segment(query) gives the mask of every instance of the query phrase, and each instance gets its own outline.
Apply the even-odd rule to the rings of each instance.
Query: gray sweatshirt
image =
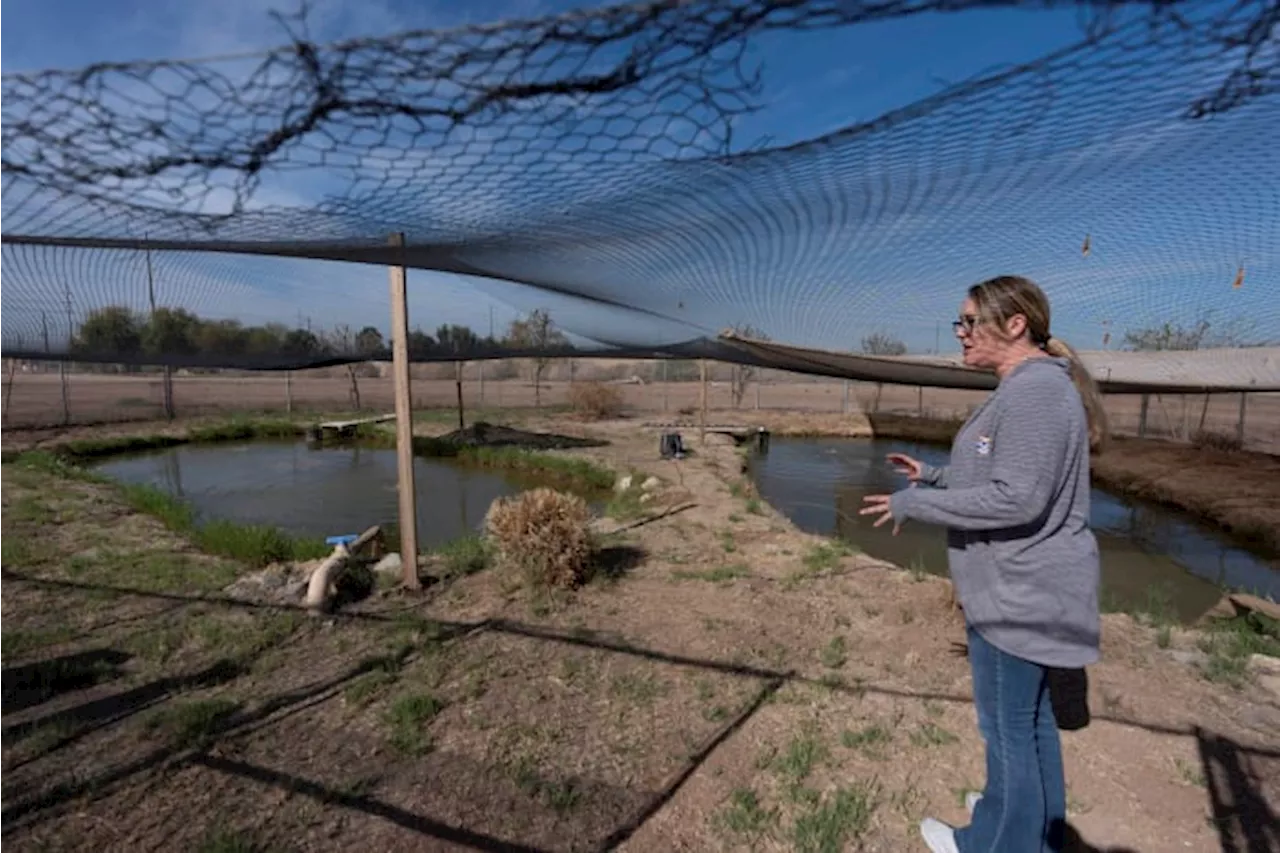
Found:
[[[994,646],[1010,654],[1046,666],[1076,668],[1097,661],[1100,635],[1098,545],[1088,525],[1090,502],[1088,429],[1083,404],[1070,378],[1066,359],[1040,357],[1028,359],[1013,369],[959,431],[952,446],[950,465],[945,468],[926,467],[921,481],[935,488],[910,488],[894,493],[889,505],[896,522],[911,520],[947,526],[950,570],[967,622]]]

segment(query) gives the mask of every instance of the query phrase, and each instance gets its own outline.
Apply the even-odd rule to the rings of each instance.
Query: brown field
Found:
[[[859,411],[913,414],[938,419],[962,417],[984,397],[982,392],[822,381],[774,372],[763,372],[760,381],[748,384],[739,406],[735,406],[729,381],[710,381],[707,402],[715,420],[754,422],[758,411],[854,413]],[[327,370],[281,374],[252,374],[237,376],[176,376],[173,381],[177,417],[224,415],[235,412],[337,412],[355,409],[350,380],[340,371]],[[130,376],[72,374],[67,381],[70,425],[152,420],[164,416],[162,382],[160,375]],[[1240,418],[1240,394],[1153,396],[1149,399],[1146,436],[1186,441],[1203,431],[1235,438]],[[5,427],[53,427],[64,422],[61,386],[57,373],[17,373],[6,392]],[[696,381],[618,385],[630,410],[675,418],[681,410],[694,411],[700,404],[700,386]],[[462,382],[465,408],[531,408],[536,401],[532,383],[522,380],[480,381],[473,365]],[[1245,449],[1280,454],[1280,394],[1247,394],[1243,434]],[[453,380],[417,377],[413,383],[414,406],[419,409],[455,407],[457,391]],[[1107,399],[1115,435],[1138,436],[1141,397],[1115,396]],[[393,406],[393,384],[388,378],[364,377],[358,380],[361,410],[390,411]],[[570,382],[559,379],[544,383],[540,393],[542,405],[555,406],[566,404]],[[639,362],[633,371],[644,377],[655,371]],[[616,375],[622,369],[612,363],[607,371],[595,370],[596,375]],[[416,368],[425,375],[439,375],[441,366]],[[584,379],[594,375],[587,362],[576,373]]]
[[[197,552],[188,541],[128,507],[114,488],[12,463],[4,465],[4,842],[14,850],[194,850],[777,851],[922,851],[914,826],[927,813],[961,823],[963,793],[983,783],[983,755],[969,693],[961,624],[945,581],[897,569],[798,531],[744,486],[739,453],[713,435],[683,462],[653,460],[653,434],[632,421],[584,425],[529,418],[526,425],[600,437],[604,448],[571,452],[620,471],[637,468],[662,480],[652,507],[693,507],[613,534],[600,558],[598,577],[574,593],[538,594],[501,566],[431,583],[419,597],[387,589],[322,620],[265,600],[232,600],[223,589],[247,567]],[[1103,661],[1090,670],[1093,724],[1064,738],[1073,851],[1264,851],[1280,843],[1280,706],[1244,667],[1230,634],[1212,634],[1114,613],[1105,617]],[[813,431],[828,423],[869,426],[862,417],[770,413],[778,430]]]

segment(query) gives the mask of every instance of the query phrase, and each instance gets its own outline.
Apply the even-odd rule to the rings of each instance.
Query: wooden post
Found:
[[[1146,438],[1147,426],[1150,398],[1150,394],[1145,393],[1141,395],[1141,400],[1138,429],[1138,438]]]
[[[662,380],[663,388],[663,411],[667,412],[669,408],[669,395],[668,372],[668,362],[665,358],[661,363]]]
[[[455,377],[458,417],[458,426],[460,430],[465,429],[463,386],[463,376],[464,362],[455,362],[456,379]]]
[[[390,270],[390,291],[392,314],[391,334],[393,343],[392,357],[395,392],[396,438],[398,473],[400,549],[403,568],[403,584],[410,589],[421,589],[418,574],[416,489],[412,440],[412,405],[408,345],[408,322],[406,270],[403,264],[404,234],[399,232],[392,235],[389,244],[400,249]]]
[[[707,421],[708,391],[708,369],[706,359],[700,360],[700,378],[701,382],[700,401],[700,442],[705,444],[705,440]]]
[[[1239,412],[1236,431],[1237,442],[1243,447],[1245,435],[1245,426],[1247,402],[1247,392],[1241,392],[1239,396]]]
[[[285,390],[286,394],[286,410],[289,415],[292,415],[293,411],[292,378],[292,371],[286,371],[286,386]]]
[[[850,384],[849,380],[845,380],[843,384],[843,388],[842,413],[848,413],[849,409]]]
[[[760,383],[758,379],[754,383],[754,407],[757,412],[760,408]]]
[[[917,409],[917,415],[919,418],[923,418],[923,386],[918,386],[918,390],[917,394],[918,398]]]

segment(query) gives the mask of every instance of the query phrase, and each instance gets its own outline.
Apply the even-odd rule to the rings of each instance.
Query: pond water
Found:
[[[933,464],[946,464],[949,452],[936,446],[886,440],[774,438],[768,453],[751,459],[751,474],[761,497],[805,530],[844,538],[869,555],[906,567],[943,575],[947,573],[945,534],[941,528],[917,523],[904,525],[896,538],[889,527],[873,528],[870,519],[858,515],[864,495],[891,492],[906,484],[885,460],[887,452],[903,452]],[[1094,489],[1091,500],[1091,523],[1099,542],[1102,561],[1102,601],[1105,609],[1160,608],[1187,622],[1199,617],[1220,598],[1222,586],[1280,597],[1280,572],[1271,563],[1232,544],[1227,538],[1179,514],[1159,507],[1137,503]]]
[[[125,483],[151,485],[191,504],[200,520],[214,519],[271,525],[300,537],[321,537],[359,532],[372,525],[394,522],[398,515],[396,451],[352,446],[310,446],[303,442],[255,442],[238,444],[188,445],[108,460],[96,467],[100,473]],[[528,479],[518,480],[495,471],[470,468],[446,461],[417,458],[415,464],[418,505],[418,539],[421,550],[429,550],[469,532],[477,532],[493,499],[529,489]]]

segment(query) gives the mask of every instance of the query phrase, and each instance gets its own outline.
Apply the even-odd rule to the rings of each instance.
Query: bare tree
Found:
[[[908,349],[904,342],[883,332],[876,332],[862,338],[861,345],[862,352],[874,355],[896,356],[905,355]]]
[[[864,353],[885,356],[901,356],[907,353],[907,346],[899,339],[883,332],[875,332],[862,338],[861,348]],[[883,390],[883,383],[876,383],[874,397],[870,405],[870,411],[878,412]]]
[[[339,324],[323,336],[328,347],[335,355],[354,357],[360,355],[357,345],[357,336],[347,324]],[[359,412],[362,408],[356,362],[349,362],[343,366],[349,379],[349,399],[353,410]]]
[[[529,360],[535,393],[535,405],[540,407],[540,391],[541,379],[553,357],[551,350],[568,346],[568,340],[554,325],[549,313],[546,309],[538,309],[531,312],[526,318],[513,321],[510,326],[507,337],[507,345],[536,352]]]
[[[755,365],[735,364],[731,368],[731,391],[734,407],[739,408],[748,386],[756,377],[758,369]],[[764,332],[749,325],[743,324],[733,326],[732,330],[736,336],[761,341],[766,341],[770,340],[769,336]]]
[[[1149,327],[1125,331],[1122,344],[1128,349],[1142,351],[1163,351],[1196,350],[1204,348],[1265,346],[1271,342],[1257,336],[1254,324],[1250,321],[1240,320],[1216,323],[1209,313],[1190,325],[1167,322]]]

